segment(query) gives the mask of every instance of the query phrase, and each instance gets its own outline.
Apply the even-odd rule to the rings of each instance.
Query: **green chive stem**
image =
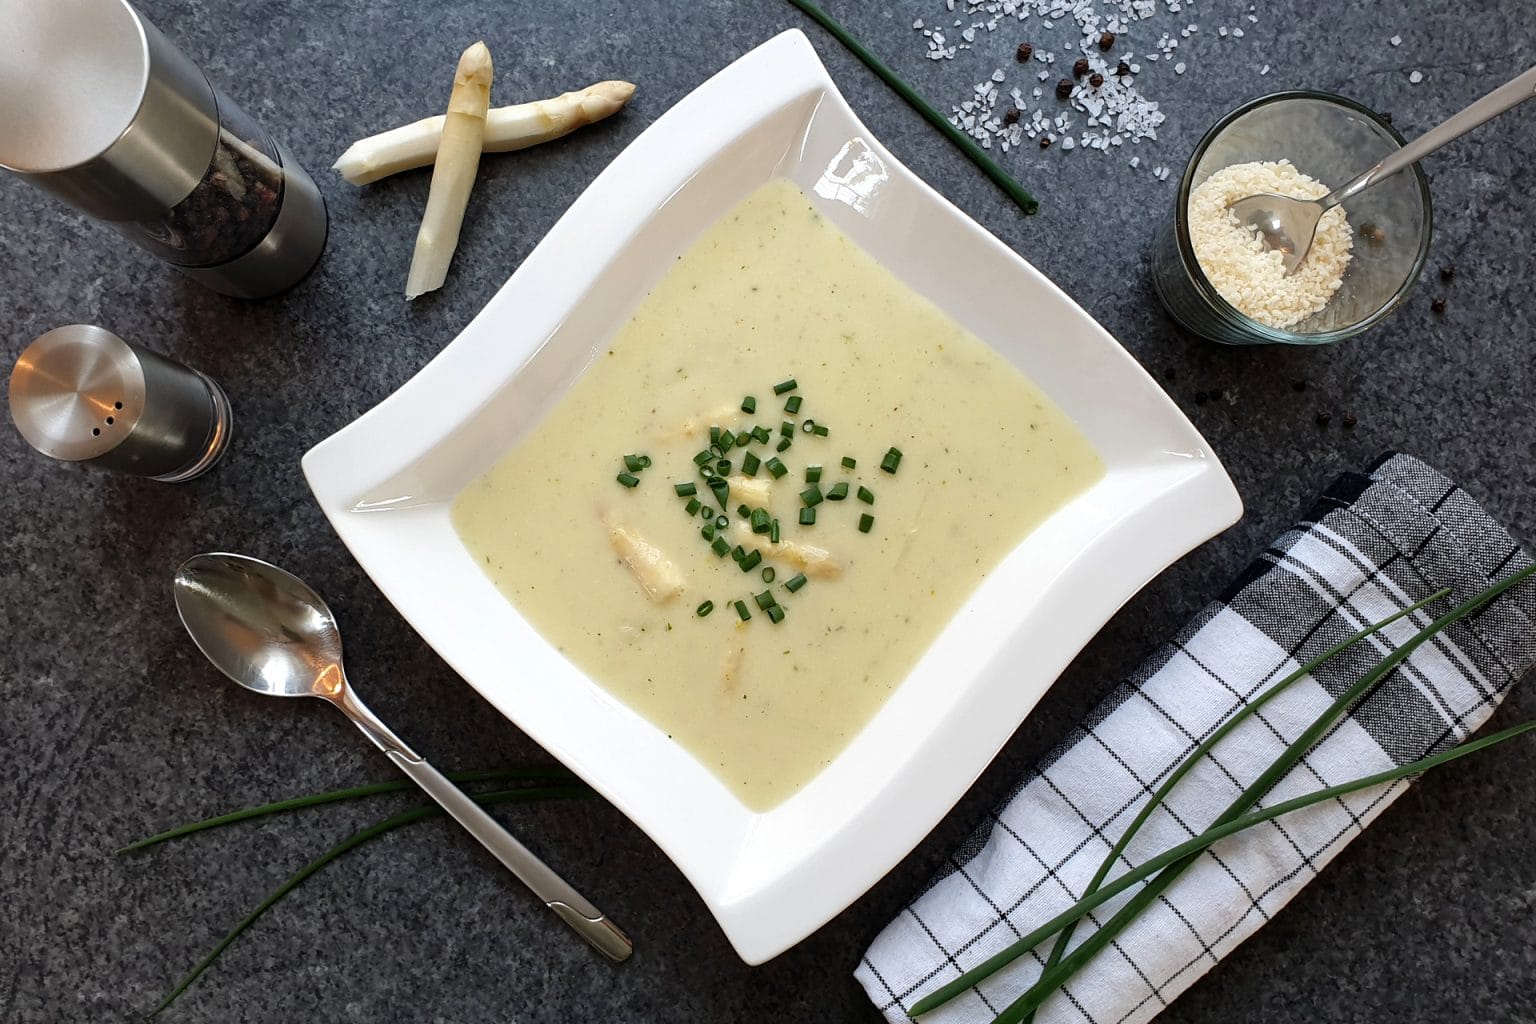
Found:
[[[344,854],[370,840],[400,827],[445,814],[440,807],[433,805],[418,807],[392,816],[354,833],[288,878],[230,931],[177,985],[147,1016],[155,1016],[166,1008],[177,998],[258,918],[305,880]],[[515,789],[470,795],[474,801],[482,805],[546,800],[590,796],[593,792],[583,785]]]

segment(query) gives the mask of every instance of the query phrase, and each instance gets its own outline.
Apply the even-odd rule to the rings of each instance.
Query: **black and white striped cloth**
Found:
[[[1398,454],[1336,480],[1298,526],[1278,539],[1229,589],[1152,656],[1025,778],[1013,794],[951,858],[945,871],[875,939],[855,974],[889,1021],[907,1021],[906,1007],[1077,901],[1110,847],[1150,793],[1196,745],[1245,701],[1348,635],[1449,585],[1460,602],[1531,560],[1467,493],[1416,458]],[[1320,804],[1228,839],[1207,851],[1166,893],[1041,1008],[1039,1023],[1140,1024],[1147,1021],[1269,919],[1404,790],[1403,781]],[[1477,729],[1536,658],[1536,589],[1527,582],[1422,647],[1301,761],[1260,806],[1412,761],[1455,744]],[[1177,786],[1126,851],[1130,864],[1139,862],[1198,833],[1352,682],[1430,619],[1417,613],[1335,658],[1241,725]],[[923,1024],[989,1022],[1037,978],[1050,941],[923,1019]],[[1074,946],[1130,898],[1130,892],[1095,911],[1077,930]]]

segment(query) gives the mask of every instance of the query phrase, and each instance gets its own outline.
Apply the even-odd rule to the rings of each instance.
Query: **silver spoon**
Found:
[[[627,936],[452,783],[400,740],[351,692],[343,669],[341,642],[335,618],[322,599],[296,576],[267,563],[237,554],[213,553],[196,555],[181,565],[173,578],[176,610],[196,645],[220,671],[244,687],[265,695],[318,697],[336,706],[397,765],[585,940],[614,962],[625,960],[634,948]]]
[[[1536,96],[1536,66],[1445,120],[1438,126],[1394,152],[1374,166],[1321,199],[1305,200],[1265,193],[1239,199],[1228,205],[1240,224],[1258,232],[1268,249],[1280,251],[1286,275],[1293,273],[1302,262],[1310,249],[1319,220],[1326,211],[1409,166],[1455,139],[1519,103]]]

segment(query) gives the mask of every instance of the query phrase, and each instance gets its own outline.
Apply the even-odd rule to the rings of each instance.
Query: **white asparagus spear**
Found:
[[[489,109],[486,117],[483,152],[510,152],[555,139],[607,117],[621,109],[633,95],[636,86],[626,81],[604,81],[553,98]],[[429,165],[436,159],[445,120],[444,115],[435,115],[358,141],[352,144],[333,165],[350,184],[364,185],[399,172]]]
[[[408,300],[442,286],[453,255],[476,174],[482,146],[493,71],[490,53],[482,41],[465,50],[458,63],[424,215],[416,242],[405,291]]]
[[[789,540],[782,540],[777,544],[773,544],[766,535],[753,533],[747,522],[738,520],[731,528],[733,539],[747,551],[759,550],[765,558],[783,558],[812,578],[836,578],[842,574],[844,567],[830,552],[817,546]]]
[[[607,527],[611,546],[645,591],[652,602],[662,604],[683,592],[685,585],[682,574],[664,552],[631,528],[603,517]]]
[[[772,492],[770,479],[761,477],[748,478],[737,474],[729,479],[730,492],[732,497],[750,506],[770,508]]]

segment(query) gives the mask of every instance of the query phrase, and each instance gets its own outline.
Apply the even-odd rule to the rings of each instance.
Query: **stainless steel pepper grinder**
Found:
[[[18,358],[9,381],[9,404],[12,420],[29,444],[44,455],[64,461],[84,462],[165,482],[184,482],[203,474],[219,460],[228,444],[233,419],[223,390],[204,374],[124,340],[99,326],[77,324],[59,327],[36,338]]]
[[[125,0],[0,0],[0,165],[98,219],[191,278],[221,293],[255,299],[286,290],[304,277],[319,259],[328,232],[324,203],[312,180],[288,151],[210,83],[198,67]]]

